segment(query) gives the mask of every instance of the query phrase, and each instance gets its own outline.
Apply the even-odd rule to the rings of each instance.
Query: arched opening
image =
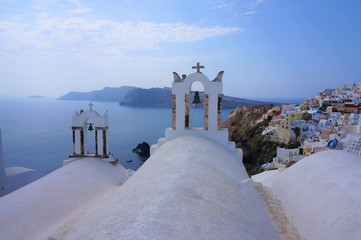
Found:
[[[85,140],[86,148],[86,152],[84,152],[88,155],[95,155],[96,153],[96,145],[95,128],[94,121],[90,118],[88,118],[85,123],[84,126]]]
[[[189,123],[188,127],[191,128],[199,128],[204,129],[205,127],[204,117],[205,115],[205,96],[204,92],[205,89],[203,83],[199,81],[196,81],[192,83],[190,87],[190,91],[188,95],[189,99],[189,102],[187,103],[188,107],[186,105],[186,109],[188,109],[189,117]]]
[[[100,157],[104,158],[108,157],[108,146],[107,142],[108,136],[107,132],[108,128],[108,118],[107,111],[102,117],[96,112],[91,109],[87,111],[80,110],[80,113],[76,112],[72,119],[72,128],[73,148],[73,152],[72,156],[77,157]]]

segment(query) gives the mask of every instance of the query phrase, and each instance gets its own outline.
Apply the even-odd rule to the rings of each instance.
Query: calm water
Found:
[[[62,166],[63,160],[67,158],[72,151],[72,141],[71,118],[75,111],[82,109],[87,110],[89,102],[85,101],[64,101],[46,98],[28,99],[30,98],[18,99],[0,98],[0,127],[2,131],[4,158],[6,167],[19,166],[26,167],[38,170],[44,173],[48,173]],[[140,167],[141,160],[135,155],[133,155],[132,150],[138,143],[145,141],[151,145],[157,142],[158,138],[164,137],[164,132],[166,128],[171,126],[171,110],[158,108],[133,108],[121,107],[116,103],[94,102],[93,110],[102,115],[108,110],[109,126],[108,134],[109,138],[109,151],[116,157],[120,159],[121,163],[125,168],[129,168],[135,170]],[[203,126],[203,109],[191,109],[191,126],[196,127]],[[231,110],[223,110],[223,120],[225,120]],[[126,161],[130,156],[135,160],[129,163]]]

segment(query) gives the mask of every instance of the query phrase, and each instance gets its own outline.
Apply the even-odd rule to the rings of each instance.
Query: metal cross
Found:
[[[91,101],[88,105],[90,107],[90,111],[92,111],[92,110],[93,105]]]
[[[200,65],[198,61],[197,64],[197,66],[192,66],[192,69],[197,69],[197,73],[198,71],[199,73],[201,68],[205,68],[205,67]]]

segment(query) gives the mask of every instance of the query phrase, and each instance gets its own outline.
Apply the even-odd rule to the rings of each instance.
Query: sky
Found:
[[[157,87],[171,87],[174,71],[181,75],[195,72],[192,68],[198,62],[206,67],[201,71],[211,80],[223,69],[224,94],[244,98],[306,98],[313,97],[323,88],[336,88],[342,85],[361,82],[361,0],[229,0],[168,1],[151,0],[0,0],[0,96],[19,96],[40,95],[52,97],[59,97],[70,91],[88,91],[100,89],[105,87],[134,86],[146,88]]]

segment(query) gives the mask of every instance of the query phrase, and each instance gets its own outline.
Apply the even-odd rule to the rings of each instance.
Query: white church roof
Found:
[[[361,158],[353,154],[337,150],[328,150],[317,153],[305,158],[293,165],[288,169],[277,175],[272,184],[271,189],[274,195],[282,201],[286,215],[296,226],[302,239],[314,240],[325,239],[360,239],[361,235]]]
[[[252,184],[241,162],[234,157],[227,149],[212,141],[199,136],[182,136],[166,142],[159,148],[152,155],[145,163],[123,186],[109,194],[100,201],[88,206],[86,210],[76,215],[55,231],[50,236],[56,239],[279,239],[278,235],[265,208]]]
[[[9,168],[5,168],[5,174],[4,172],[5,181],[4,188],[0,193],[0,197],[2,197],[30,183],[43,177],[46,175],[36,170],[22,167],[7,167]]]
[[[112,166],[106,159],[84,158],[73,162],[22,188],[1,198],[0,199],[0,238],[8,240],[29,239],[48,239],[54,231],[64,224],[69,224],[69,221],[86,209],[90,204],[100,203],[102,197],[108,192],[113,190],[126,181],[127,177],[126,170],[120,165]]]

